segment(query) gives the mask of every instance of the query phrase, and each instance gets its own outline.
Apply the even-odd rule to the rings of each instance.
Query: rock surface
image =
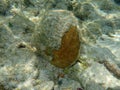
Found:
[[[120,42],[120,9],[119,0],[59,0],[1,0],[0,3],[0,89],[3,90],[63,90],[81,90],[79,89],[86,90],[120,90],[120,46],[119,48]],[[58,50],[60,47],[62,40],[59,40],[64,34],[69,29],[71,24],[77,27],[78,33],[80,36],[80,46],[79,53],[77,62],[64,69],[57,68],[48,61],[52,58],[51,57],[43,55],[42,50],[38,56],[35,52],[38,50],[38,46],[42,43],[44,43],[43,47],[45,46],[49,46]],[[41,37],[39,43],[37,38],[34,37],[33,33],[37,33]],[[45,33],[48,38],[43,38]],[[55,35],[59,30],[63,31]],[[41,32],[44,32],[43,36],[41,36]],[[33,45],[36,44],[32,42],[37,42],[38,45]],[[49,31],[52,29],[53,30],[50,34]],[[43,29],[47,28],[48,32]],[[50,56],[53,54],[49,52]],[[36,32],[38,29],[39,33]],[[51,41],[48,40],[50,37]],[[46,16],[50,16],[46,18]]]

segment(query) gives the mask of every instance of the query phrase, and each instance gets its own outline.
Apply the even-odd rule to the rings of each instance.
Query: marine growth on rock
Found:
[[[79,53],[80,45],[80,41],[79,36],[80,38],[79,32],[78,21],[75,16],[71,12],[64,10],[53,10],[49,12],[48,12],[46,16],[42,17],[41,23],[38,27],[33,36],[34,38],[34,44],[37,50],[37,53],[42,56],[43,56],[48,60],[54,65],[57,67],[61,68],[65,68],[69,66],[74,63],[77,59]]]
[[[53,64],[58,67],[63,68],[64,68],[72,64],[77,58],[79,51],[80,44],[79,37],[77,30],[77,27],[73,26],[71,26],[69,30],[69,31],[66,32],[62,38],[61,47],[60,46],[59,50],[53,50],[53,57],[52,64]]]

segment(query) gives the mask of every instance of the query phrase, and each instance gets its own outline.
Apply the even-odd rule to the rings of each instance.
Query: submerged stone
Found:
[[[42,17],[41,23],[37,30],[35,32],[33,36],[34,36],[34,40],[33,41],[35,46],[37,50],[37,53],[42,56],[48,60],[54,65],[60,68],[64,68],[70,66],[75,60],[76,62],[77,57],[79,53],[80,45],[79,35],[79,31],[77,30],[80,28],[76,26],[78,26],[78,22],[75,16],[71,12],[64,10],[52,10],[45,15],[47,16]]]

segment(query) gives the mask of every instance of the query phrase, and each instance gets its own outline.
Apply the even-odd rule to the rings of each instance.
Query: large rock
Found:
[[[58,67],[63,68],[70,66],[77,58],[79,53],[80,45],[80,36],[79,32],[78,21],[72,13],[68,11],[64,10],[52,10],[45,14],[45,15],[42,19],[40,23],[40,24],[35,31],[34,35],[33,36],[34,39],[33,40],[34,45],[37,49],[37,53],[38,53],[48,59],[49,61],[52,60],[52,64]],[[50,56],[49,57],[49,58],[46,57]]]

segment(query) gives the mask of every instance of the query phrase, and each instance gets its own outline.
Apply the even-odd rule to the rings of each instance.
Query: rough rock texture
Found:
[[[1,1],[0,6],[0,14],[5,15],[7,10],[8,8],[9,10],[9,1],[7,0],[1,0],[0,3]]]
[[[120,80],[117,79],[112,75],[111,74],[106,68],[106,67],[100,64],[96,63],[94,63],[91,67],[86,70],[85,71],[81,76],[79,81],[83,81],[81,82],[83,86],[84,88],[85,86],[85,90],[89,90],[87,89],[91,90],[95,89],[96,90],[105,90],[110,87],[111,88],[113,88],[115,86],[119,86],[120,82]]]
[[[81,87],[80,83],[74,81],[67,78],[63,79],[64,78],[60,78],[58,83],[60,84],[59,86],[57,85],[54,86],[54,90],[60,90],[58,89],[63,90],[76,90]],[[69,83],[70,84],[67,83],[68,81]],[[63,84],[61,84],[61,83],[62,83]]]
[[[81,90],[79,89],[86,90],[120,90],[120,46],[120,5],[119,0],[0,0],[0,89],[3,90],[64,90]],[[53,49],[55,49],[53,54],[55,54],[55,60],[62,59],[62,55],[64,55],[65,59],[69,59],[74,56],[75,52],[72,48],[65,52],[69,53],[69,50],[73,50],[72,55],[66,58],[66,53],[62,54],[61,52],[66,50],[61,47],[65,44],[61,41],[68,42],[72,42],[68,40],[75,40],[69,38],[64,40],[66,34],[70,34],[70,38],[71,36],[74,29],[75,32],[72,38],[77,38],[77,34],[81,35],[80,36],[80,53],[78,56],[76,63],[72,64],[69,68],[63,69],[58,68],[51,64],[49,60],[53,60],[51,59],[52,54],[50,48],[47,48],[47,52],[48,56],[45,56],[42,51],[38,52],[41,54],[36,55],[36,51],[41,43],[44,44],[42,50],[45,46],[49,46]],[[43,37],[46,35],[46,38],[40,38],[39,40],[37,36],[35,40],[33,33],[36,33],[38,36]],[[68,48],[72,45],[74,47],[73,43],[69,45],[64,45]],[[73,42],[78,45],[77,41]],[[77,29],[78,33],[75,33]],[[44,34],[41,36],[41,32]],[[33,39],[35,43],[33,43]],[[38,42],[36,46],[35,44]]]

